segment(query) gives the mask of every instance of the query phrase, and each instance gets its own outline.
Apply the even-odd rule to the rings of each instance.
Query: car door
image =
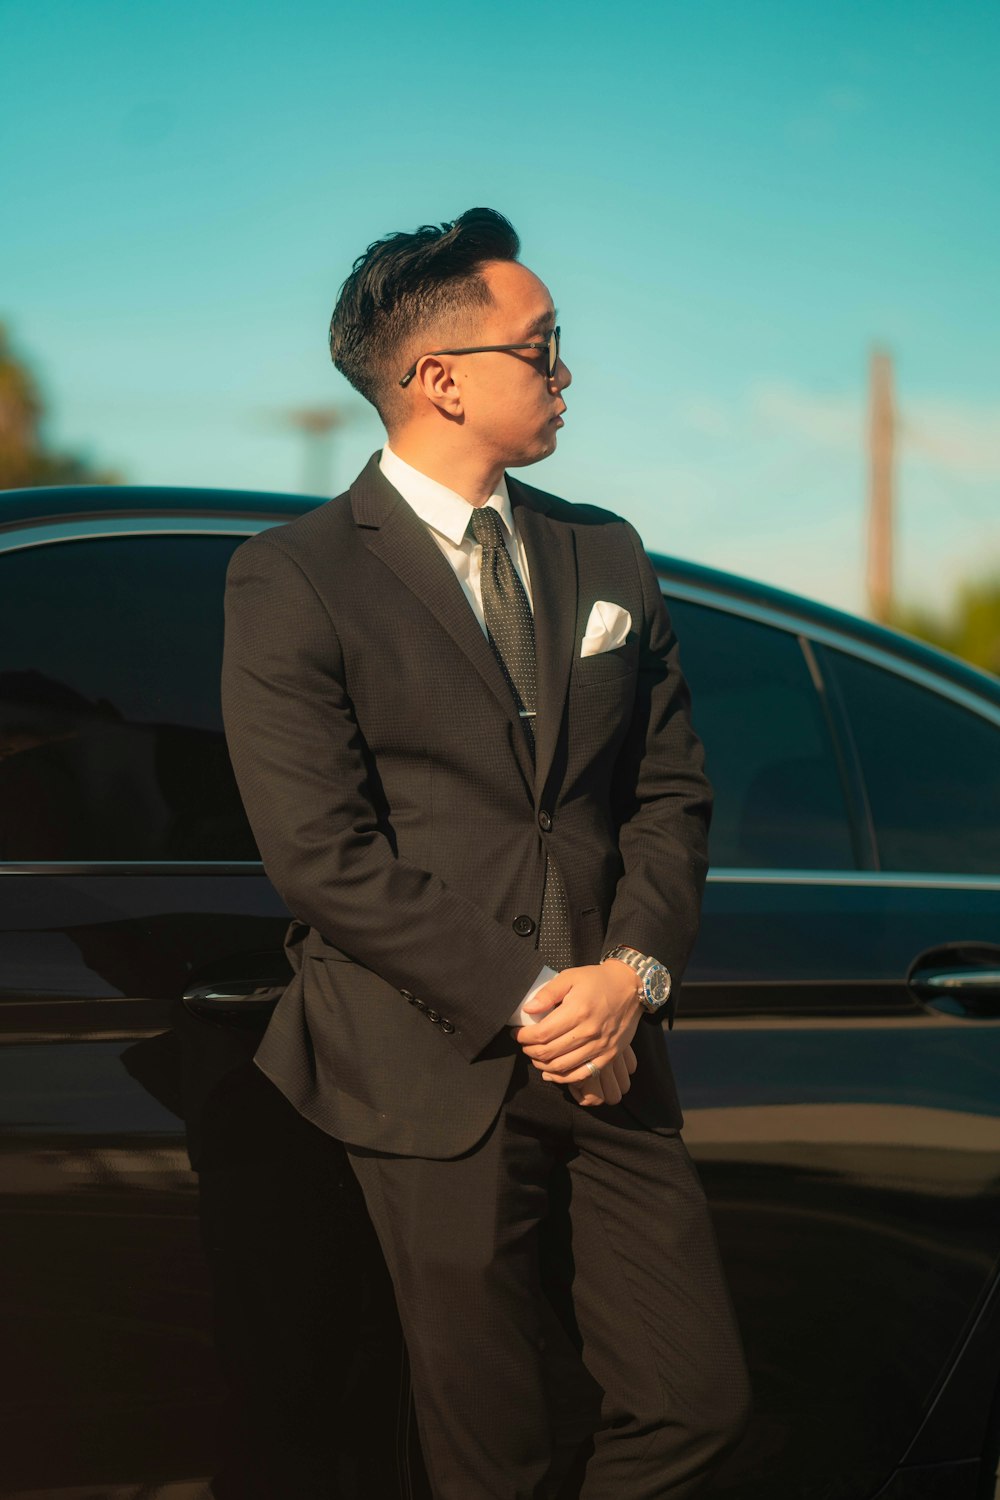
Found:
[[[665,583],[716,795],[702,926],[668,1041],[685,1110],[685,1135],[707,1186],[748,1352],[756,1404],[749,1433],[717,1480],[712,1493],[771,1500],[774,1495],[852,1500],[878,1493],[900,1464],[954,1463],[951,1496],[976,1468],[1000,1360],[995,1347],[975,1340],[1000,1259],[1000,1039],[996,981],[1000,963],[1000,713],[939,681],[916,683],[887,648],[880,653],[830,629],[680,579]],[[949,1407],[941,1390],[962,1391]]]
[[[234,545],[267,520],[194,508],[188,497],[183,508],[37,522],[0,531],[0,1045],[2,1288],[6,1379],[2,1404],[2,1494],[126,1496],[151,1483],[191,1482],[185,1493],[236,1497],[358,1495],[396,1492],[401,1343],[382,1262],[341,1147],[298,1117],[250,1060],[287,968],[282,946],[289,915],[263,873],[226,756],[218,696],[225,568]]]

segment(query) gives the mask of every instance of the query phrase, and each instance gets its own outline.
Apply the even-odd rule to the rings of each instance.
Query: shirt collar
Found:
[[[459,494],[421,472],[400,458],[386,442],[382,450],[379,466],[385,477],[424,522],[456,546],[460,545],[465,536],[474,507]],[[496,510],[510,535],[514,535],[512,511],[505,479],[502,475],[498,487],[485,503]]]

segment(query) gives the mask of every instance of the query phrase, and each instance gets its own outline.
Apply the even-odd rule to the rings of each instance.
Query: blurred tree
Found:
[[[949,615],[942,617],[918,606],[896,605],[890,623],[910,634],[949,651],[974,665],[1000,676],[1000,570],[993,575],[976,580],[969,580],[960,586]]]
[[[44,403],[35,377],[13,349],[4,326],[0,323],[0,490],[51,485],[113,484],[120,482],[120,476],[111,472],[92,468],[86,460],[77,455],[54,452],[47,447],[44,437]]]

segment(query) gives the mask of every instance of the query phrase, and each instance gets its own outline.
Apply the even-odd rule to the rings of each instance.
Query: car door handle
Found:
[[[232,979],[194,985],[183,992],[182,1001],[194,1014],[217,1021],[257,1020],[269,1016],[282,992],[287,986],[287,980]]]
[[[923,1003],[946,1014],[976,1018],[1000,1016],[1000,950],[991,945],[958,944],[921,955],[911,968],[908,978],[909,986]]]

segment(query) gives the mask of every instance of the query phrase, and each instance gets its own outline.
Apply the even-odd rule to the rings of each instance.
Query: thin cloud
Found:
[[[716,399],[694,396],[680,402],[677,409],[677,415],[683,426],[697,433],[714,438],[734,436],[737,429],[738,414],[735,407]]]
[[[768,434],[782,432],[806,438],[811,442],[841,450],[857,452],[862,432],[862,409],[859,397],[845,394],[816,394],[785,383],[753,385],[746,399],[750,418],[757,429]]]
[[[904,399],[898,396],[900,456],[919,456],[940,473],[957,478],[986,481],[1000,479],[1000,401],[975,402],[937,396]],[[859,453],[864,445],[867,421],[866,397],[844,393],[814,393],[785,382],[752,386],[744,402],[752,424],[758,432],[769,434],[783,432],[831,450]]]

